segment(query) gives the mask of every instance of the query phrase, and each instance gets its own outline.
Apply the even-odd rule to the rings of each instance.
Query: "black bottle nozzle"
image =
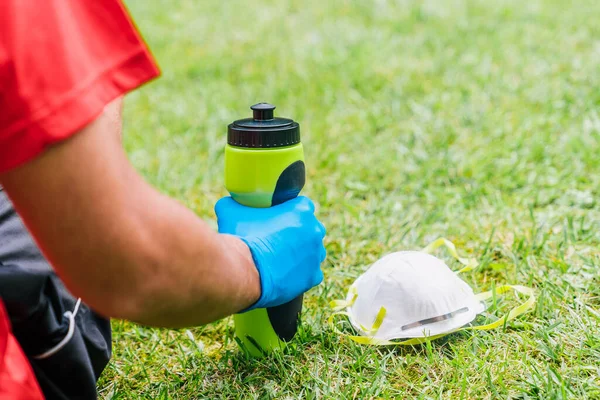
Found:
[[[254,148],[271,148],[289,146],[300,143],[300,131],[299,124],[291,119],[285,118],[275,118],[274,115],[275,106],[265,102],[255,104],[250,107],[253,112],[253,118],[246,118],[235,121],[228,126],[228,144],[235,147]]]
[[[273,120],[274,118],[274,112],[275,106],[268,103],[259,103],[250,107],[253,111],[253,119],[258,121]]]

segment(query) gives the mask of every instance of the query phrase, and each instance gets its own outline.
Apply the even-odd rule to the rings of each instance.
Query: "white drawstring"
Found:
[[[74,308],[73,311],[66,311],[63,315],[69,319],[69,326],[68,331],[64,338],[56,345],[47,351],[37,356],[34,356],[35,359],[44,359],[50,357],[59,351],[70,341],[74,334],[75,330],[75,317],[77,313],[81,303],[81,298],[78,299]]]

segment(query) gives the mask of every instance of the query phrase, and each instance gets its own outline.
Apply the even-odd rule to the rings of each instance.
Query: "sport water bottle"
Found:
[[[270,207],[297,197],[305,183],[305,169],[303,147],[300,140],[300,128],[298,123],[290,119],[273,117],[275,106],[267,103],[261,103],[251,106],[253,117],[235,121],[228,126],[228,135],[225,153],[225,185],[232,198],[238,203],[251,207]],[[288,303],[265,309],[255,309],[245,313],[234,315],[235,333],[244,348],[250,355],[258,357],[276,348],[281,348],[295,336],[302,307],[303,296],[301,295]]]

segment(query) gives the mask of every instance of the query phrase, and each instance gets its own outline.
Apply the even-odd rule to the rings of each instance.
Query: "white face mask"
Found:
[[[520,286],[507,285],[496,288],[495,295],[511,290],[529,295],[529,299],[522,305],[514,309],[504,318],[487,325],[463,328],[485,310],[484,300],[493,296],[492,291],[475,295],[471,287],[457,276],[443,261],[427,253],[442,245],[446,245],[454,257],[466,266],[458,272],[473,270],[477,265],[476,261],[459,258],[453,244],[443,238],[429,245],[423,252],[413,251],[405,251],[388,254],[376,262],[351,285],[346,301],[335,301],[331,304],[338,310],[346,308],[346,312],[338,312],[331,317],[341,314],[346,315],[353,326],[362,336],[349,336],[356,342],[371,344],[414,344],[437,338],[461,329],[492,329],[533,308],[535,301],[533,290]],[[402,342],[391,342],[392,339],[409,339],[413,339]]]

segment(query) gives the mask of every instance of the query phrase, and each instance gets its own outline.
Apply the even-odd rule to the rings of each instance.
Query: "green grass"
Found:
[[[130,95],[126,102],[125,137],[131,160],[146,178],[164,193],[173,195],[214,225],[213,205],[223,194],[223,151],[227,123],[248,114],[248,106],[261,100],[276,103],[278,113],[300,121],[308,166],[307,194],[317,202],[319,215],[328,229],[325,283],[308,293],[297,349],[260,361],[243,359],[233,340],[231,319],[181,332],[148,328],[114,321],[114,358],[101,379],[99,390],[104,399],[154,398],[159,399],[217,398],[340,399],[396,398],[447,399],[500,398],[529,399],[600,398],[600,45],[600,2],[592,0],[571,3],[560,0],[332,1],[202,1],[130,0],[126,2],[162,67],[163,78]],[[385,349],[360,346],[334,334],[327,324],[329,300],[343,297],[347,286],[374,261],[389,251],[421,248],[440,235],[455,241],[462,253],[479,258],[483,267],[464,276],[477,292],[505,282],[536,287],[539,299],[535,310],[501,330],[457,334],[433,343],[412,348]],[[442,250],[438,254],[456,267]]]

